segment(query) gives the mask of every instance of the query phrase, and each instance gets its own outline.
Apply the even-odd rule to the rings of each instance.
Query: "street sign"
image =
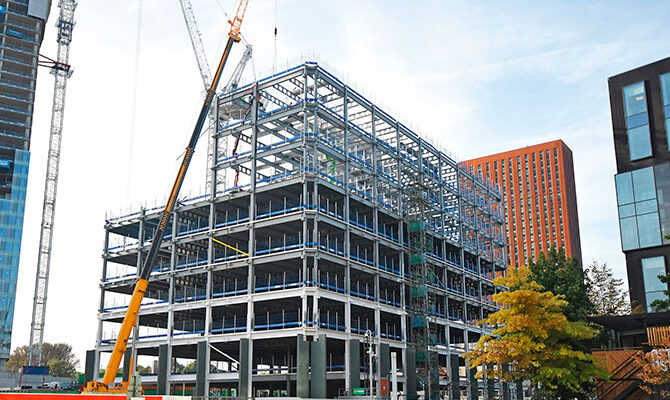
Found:
[[[352,391],[352,395],[357,396],[365,396],[366,394],[366,389],[364,388],[353,388]]]

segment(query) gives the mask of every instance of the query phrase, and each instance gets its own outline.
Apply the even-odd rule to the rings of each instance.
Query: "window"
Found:
[[[630,153],[630,157],[631,161],[642,159],[651,156],[651,145],[648,125],[645,125],[628,130],[628,138]]]
[[[653,311],[650,305],[654,300],[666,298],[663,291],[667,289],[667,285],[661,282],[658,276],[666,274],[665,261],[663,256],[647,258],[642,259],[642,269],[646,302],[647,304],[647,311]]]
[[[662,239],[658,208],[654,171],[654,167],[649,167],[615,175],[622,247],[624,251],[661,245]]]
[[[653,168],[644,168],[638,170],[632,171],[632,176],[634,195],[635,201],[637,202],[656,198],[656,190],[654,180]]]
[[[647,111],[646,102],[646,97],[644,85],[644,81],[633,84],[623,88],[624,96],[626,113],[626,117],[633,116]]]
[[[654,165],[654,178],[655,178],[658,201],[661,230],[663,235],[670,235],[670,163],[666,162],[665,163]],[[670,244],[670,239],[663,239],[664,244]]]
[[[668,143],[669,150],[670,148],[670,72],[660,76],[660,80],[662,93],[662,98],[664,106],[664,110],[666,131],[666,136]]]
[[[630,157],[631,161],[642,159],[652,155],[650,133],[648,119],[646,96],[644,82],[642,81],[623,88],[625,114]]]
[[[633,201],[632,181],[630,173],[623,173],[615,176],[616,188],[617,197],[619,205],[630,203],[634,202]]]

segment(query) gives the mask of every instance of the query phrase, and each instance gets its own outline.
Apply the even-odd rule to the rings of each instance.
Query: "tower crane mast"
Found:
[[[205,90],[206,90],[211,82],[211,73],[208,61],[207,60],[205,51],[203,46],[195,17],[190,0],[179,0],[186,24],[190,39],[196,58],[197,63],[203,82]]]
[[[67,80],[72,75],[72,70],[69,64],[69,54],[74,24],[74,11],[77,5],[77,0],[60,0],[58,4],[59,10],[59,15],[56,25],[58,29],[57,41],[58,45],[56,61],[45,56],[38,62],[40,66],[50,67],[55,79],[46,174],[39,247],[32,315],[28,364],[33,367],[42,363],[42,350],[50,266],[59,168]]]

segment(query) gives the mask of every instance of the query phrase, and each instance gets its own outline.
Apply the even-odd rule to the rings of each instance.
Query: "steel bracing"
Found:
[[[196,344],[204,340],[213,348],[205,354],[210,367],[205,377],[209,389],[227,390],[237,385],[250,396],[251,382],[258,391],[289,390],[289,394],[304,397],[304,360],[300,362],[301,335],[317,347],[324,345],[323,364],[328,397],[335,397],[338,390],[351,390],[368,377],[362,346],[366,330],[372,332],[379,356],[373,378],[378,391],[381,378],[387,378],[389,353],[394,351],[405,374],[398,380],[405,394],[427,386],[422,381],[411,383],[423,361],[410,355],[418,329],[413,326],[417,300],[409,293],[426,286],[426,297],[420,308],[430,330],[423,332],[435,380],[427,385],[434,392],[466,386],[466,376],[451,375],[464,365],[461,354],[487,330],[476,323],[498,308],[491,296],[499,290],[491,280],[505,271],[502,202],[499,192],[314,62],[309,62],[218,95],[215,143],[218,154],[213,170],[239,170],[237,185],[180,202],[172,218],[153,269],[141,311],[137,346],[139,357],[158,357],[160,345],[166,345],[171,366],[166,378],[171,385],[195,381],[195,374],[178,372],[175,365],[196,359]],[[161,211],[161,206],[106,221],[97,347],[98,359],[111,350],[115,331],[125,311],[135,275],[148,248]],[[143,383],[160,382],[156,376],[146,376]],[[421,230],[415,230],[411,224],[421,221]],[[321,369],[312,364],[312,377]],[[237,365],[220,353],[235,357]]]
[[[43,208],[37,268],[36,275],[28,361],[30,365],[39,365],[41,361],[49,275],[58,179],[62,137],[65,100],[67,81],[72,72],[69,62],[69,53],[74,25],[74,12],[77,4],[76,0],[60,0],[58,5],[59,9],[59,15],[56,25],[58,32],[57,38],[58,46],[56,60],[51,63],[51,73],[55,75],[54,91],[45,184]]]

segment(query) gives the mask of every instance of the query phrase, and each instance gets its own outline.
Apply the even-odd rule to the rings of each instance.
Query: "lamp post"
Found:
[[[374,355],[373,342],[373,336],[371,330],[366,330],[365,337],[366,343],[368,347],[369,365],[368,373],[369,381],[369,393],[371,399],[373,396],[373,359]]]

